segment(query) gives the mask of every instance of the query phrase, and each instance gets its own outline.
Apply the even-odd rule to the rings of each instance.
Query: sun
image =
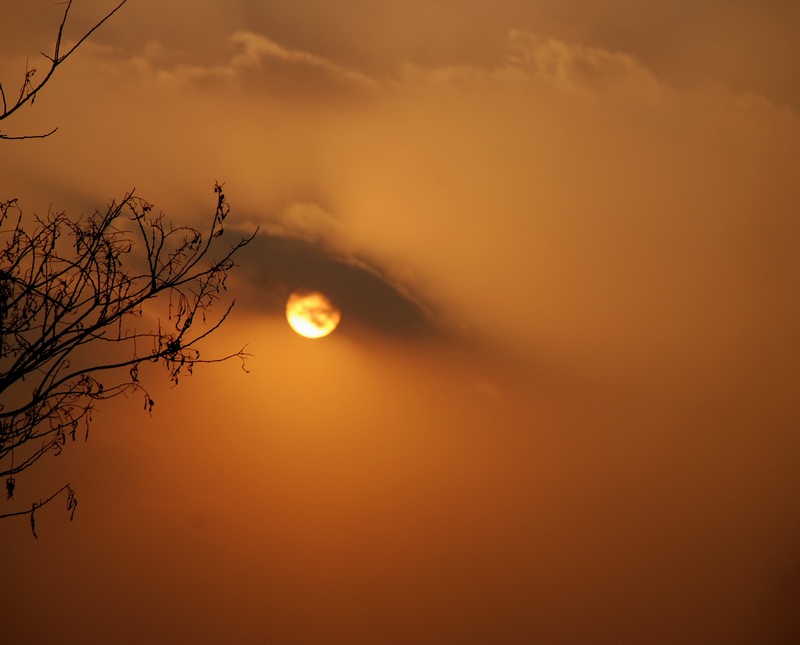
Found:
[[[320,338],[328,335],[336,328],[341,319],[341,312],[334,305],[329,298],[320,292],[312,291],[296,291],[289,296],[286,307],[286,316],[289,323],[295,332],[307,338]]]

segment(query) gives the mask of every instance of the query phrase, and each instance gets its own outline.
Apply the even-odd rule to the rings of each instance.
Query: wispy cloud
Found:
[[[577,91],[586,90],[596,92],[618,92],[652,94],[658,90],[658,82],[653,74],[630,54],[609,51],[605,49],[580,45],[570,45],[554,38],[549,38],[513,29],[509,35],[509,63],[519,65],[529,70],[537,77],[567,90]]]
[[[245,75],[247,82],[260,80],[271,87],[273,79],[283,79],[298,93],[303,86],[307,92],[324,91],[336,87],[353,91],[368,91],[375,88],[375,82],[366,75],[339,65],[329,60],[305,51],[291,49],[284,47],[263,35],[245,31],[236,31],[229,39],[231,44],[241,51],[233,57],[231,63],[234,69]]]

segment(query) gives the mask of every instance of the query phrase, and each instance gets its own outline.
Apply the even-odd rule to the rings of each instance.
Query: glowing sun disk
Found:
[[[286,317],[291,327],[299,334],[308,338],[320,338],[328,335],[337,327],[341,318],[341,313],[325,295],[318,292],[296,291],[289,297],[286,307]]]

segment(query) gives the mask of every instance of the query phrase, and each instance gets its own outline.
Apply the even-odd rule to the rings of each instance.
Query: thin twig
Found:
[[[0,84],[0,94],[3,104],[3,110],[0,114],[0,121],[9,117],[27,103],[33,103],[37,94],[49,81],[59,65],[72,55],[92,34],[126,4],[128,0],[123,0],[89,30],[65,53],[61,55],[61,48],[63,35],[73,0],[68,0],[57,34],[53,55],[51,56],[42,52],[42,55],[50,61],[50,67],[45,76],[35,87],[30,87],[30,80],[33,75],[31,68],[26,69],[25,81],[21,90],[19,99],[10,108],[7,106],[5,93]],[[0,133],[0,140],[12,140],[42,138],[52,135],[58,128],[56,128],[46,134],[13,136]]]

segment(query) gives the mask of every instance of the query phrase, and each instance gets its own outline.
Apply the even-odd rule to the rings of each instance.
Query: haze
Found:
[[[174,222],[202,222],[213,205],[213,181],[225,182],[235,229],[262,228],[229,288],[237,300],[234,317],[207,347],[220,354],[249,344],[248,374],[235,363],[204,368],[172,390],[159,372],[149,375],[157,405],[151,418],[136,400],[117,400],[96,412],[90,440],[17,480],[18,495],[35,500],[69,480],[80,499],[74,523],[55,506],[37,514],[37,542],[24,521],[0,525],[3,601],[0,605],[0,639],[12,643],[792,643],[800,639],[800,434],[800,224],[799,5],[777,1],[437,2],[133,0],[73,58],[8,131],[59,131],[49,139],[1,144],[0,199],[18,197],[26,212],[90,212],[134,187]],[[15,88],[26,60],[49,48],[62,8],[39,0],[0,6],[0,81]],[[342,307],[342,324],[332,336],[312,342],[296,335],[284,321],[285,296],[297,288],[322,290]],[[72,38],[115,3],[76,0]]]

